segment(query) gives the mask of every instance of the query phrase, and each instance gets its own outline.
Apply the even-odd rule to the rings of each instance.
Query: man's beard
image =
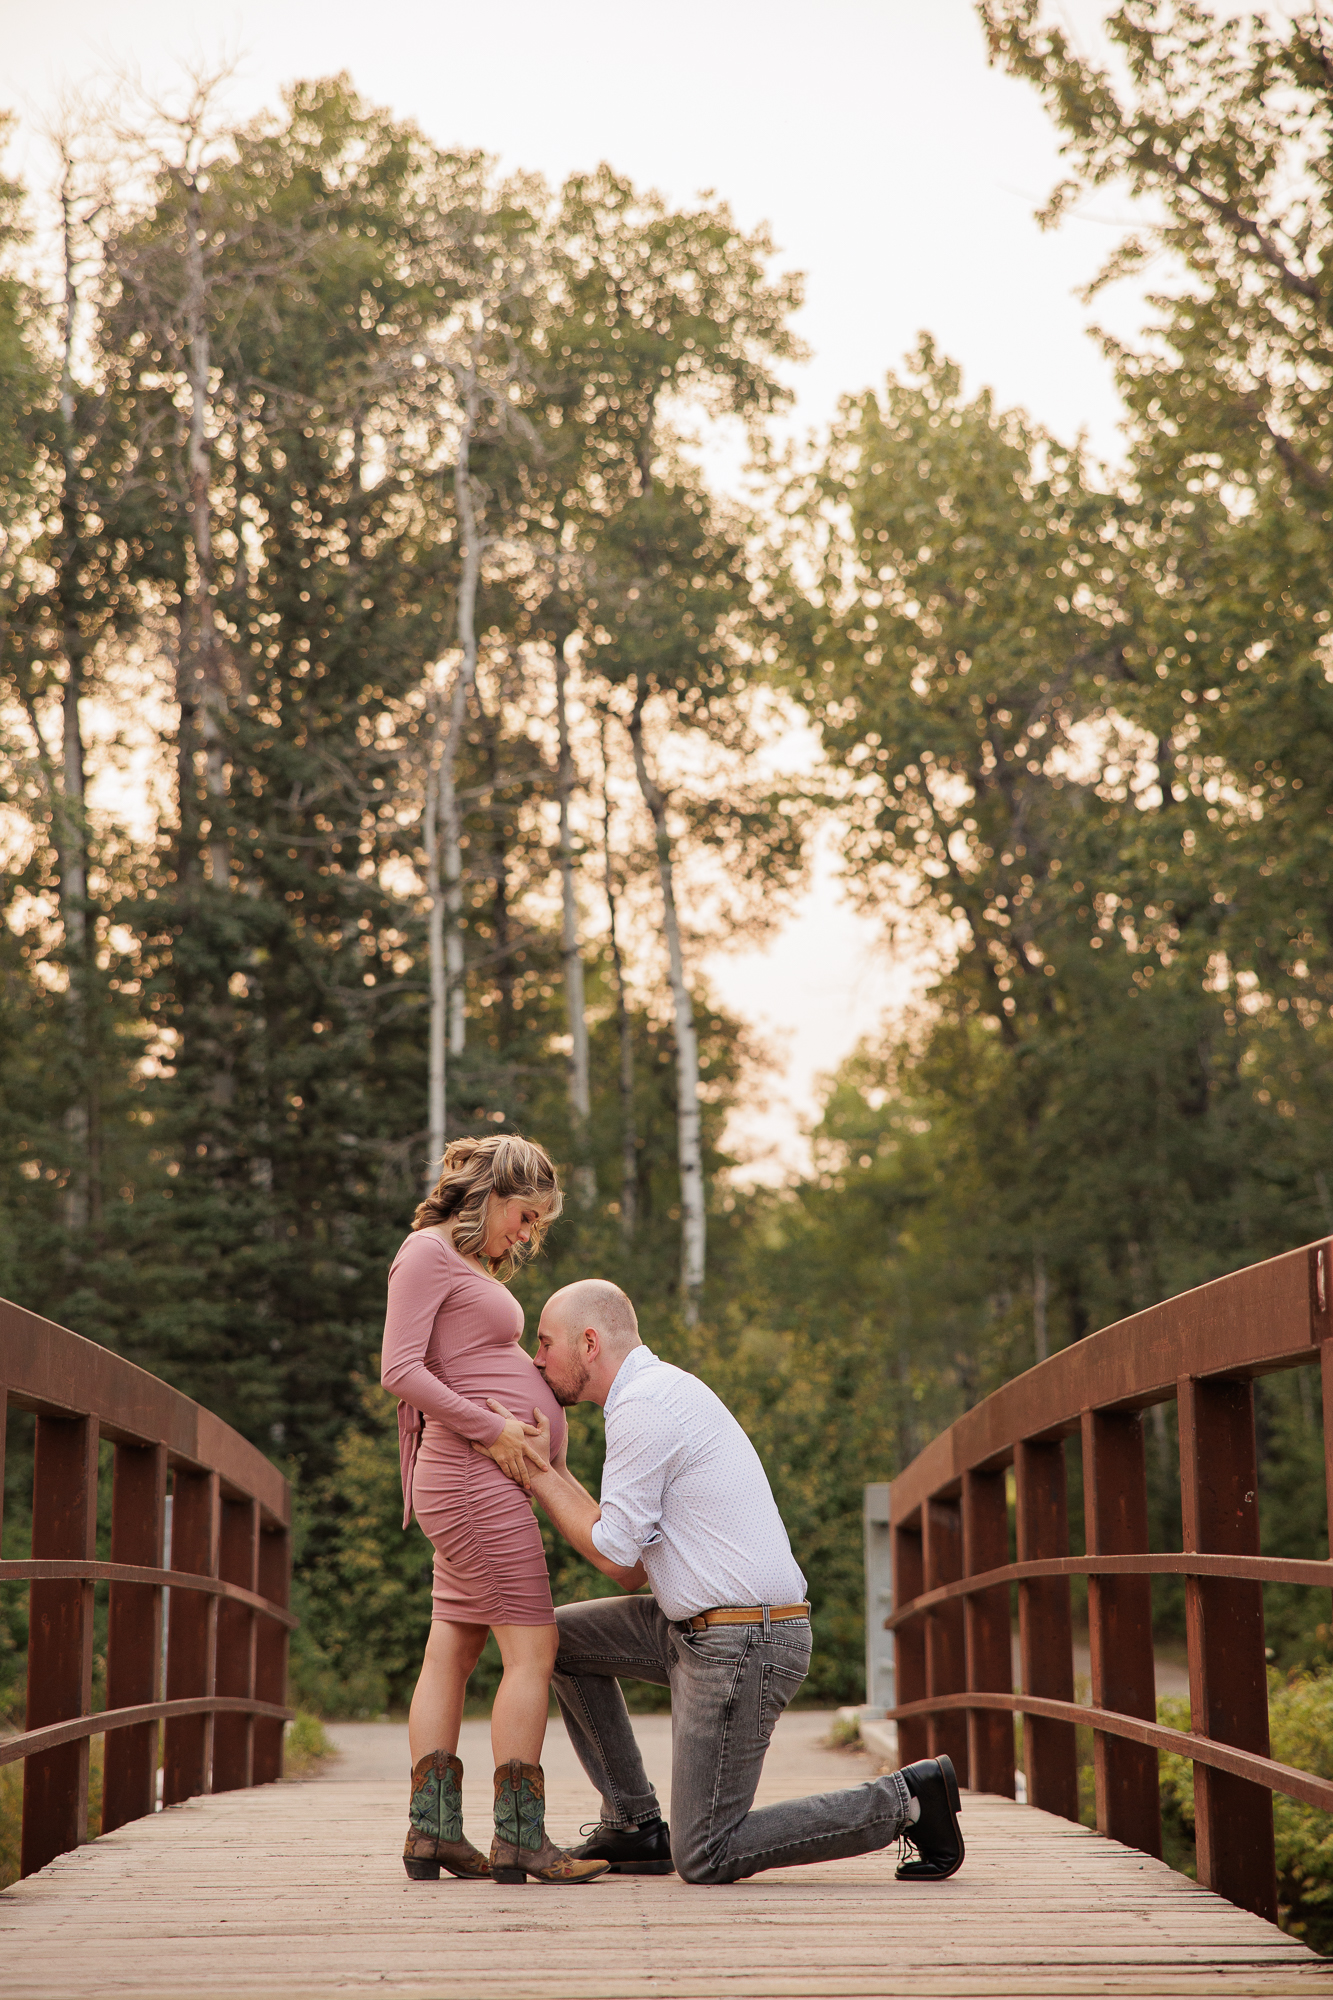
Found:
[[[580,1402],[590,1376],[590,1370],[582,1363],[571,1356],[570,1362],[573,1378],[571,1385],[559,1385],[551,1379],[549,1368],[546,1372],[547,1384],[559,1405],[564,1409]]]

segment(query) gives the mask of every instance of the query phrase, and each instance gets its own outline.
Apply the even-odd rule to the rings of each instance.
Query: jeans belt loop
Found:
[[[763,1636],[766,1643],[771,1642],[771,1635],[770,1606],[766,1603],[761,1606],[763,1617]]]

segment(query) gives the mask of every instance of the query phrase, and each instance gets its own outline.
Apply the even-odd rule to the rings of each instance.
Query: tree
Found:
[[[68,1031],[56,1070],[64,1101],[59,1179],[70,1245],[96,1238],[101,1228],[104,1187],[103,1104],[115,1091],[114,950],[108,941],[110,829],[93,827],[86,795],[85,701],[100,690],[111,650],[139,614],[138,600],[119,553],[119,512],[135,458],[90,348],[89,297],[95,299],[102,259],[97,227],[106,199],[88,137],[68,118],[49,135],[59,178],[55,198],[56,294],[50,302],[28,287],[20,289],[26,338],[9,379],[15,398],[13,443],[29,453],[25,508],[15,513],[8,539],[11,564],[3,625],[3,672],[23,720],[42,797],[42,838],[31,856],[29,886],[50,885],[56,923],[42,937],[38,952],[58,980]]]
[[[463,827],[456,776],[465,718],[476,689],[478,663],[477,606],[484,556],[504,539],[507,519],[485,521],[487,483],[475,466],[507,455],[532,432],[515,402],[524,384],[523,334],[542,280],[542,251],[532,183],[511,182],[491,192],[484,183],[485,163],[474,156],[441,192],[438,230],[425,247],[423,263],[447,308],[423,352],[410,352],[412,365],[432,363],[426,380],[447,399],[435,422],[448,431],[459,571],[456,592],[457,659],[447,704],[438,703],[423,822],[429,916],[431,1003],[427,1184],[432,1185],[447,1138],[446,1053],[458,1059],[467,1044],[463,930]]]
[[[1175,282],[1151,301],[1156,319],[1135,348],[1103,337],[1128,408],[1134,490],[1145,522],[1152,524],[1153,648],[1134,717],[1159,740],[1190,868],[1214,876],[1229,973],[1254,978],[1284,1011],[1328,1008],[1332,901],[1328,817],[1333,695],[1326,670],[1333,567],[1333,64],[1323,12],[1314,8],[1278,25],[1255,15],[1221,20],[1199,6],[1132,1],[1110,15],[1105,29],[1124,61],[1126,86],[1076,53],[1036,3],[982,8],[993,57],[1038,87],[1060,130],[1070,174],[1043,214],[1053,225],[1081,190],[1122,185],[1147,212],[1112,256],[1097,285],[1166,252]]]
[[[583,560],[580,596],[581,663],[629,696],[627,723],[643,800],[652,820],[676,1030],[678,1131],[682,1210],[681,1297],[687,1321],[696,1319],[705,1272],[706,1205],[699,1137],[699,1070],[679,919],[675,856],[666,795],[651,768],[643,736],[647,706],[656,695],[704,730],[726,734],[728,698],[745,681],[745,648],[726,627],[742,623],[751,595],[740,537],[716,533],[710,505],[678,459],[670,424],[676,409],[692,404],[753,426],[785,399],[774,368],[801,351],[786,322],[800,300],[799,280],[768,276],[771,242],[765,232],[741,233],[725,205],[676,212],[604,169],[566,184],[560,206],[567,310],[550,337],[553,364],[563,360],[570,390],[551,407],[560,425],[587,443],[581,507],[571,527]]]
[[[207,764],[188,758],[182,822],[142,870],[139,895],[119,912],[135,926],[142,1011],[157,1061],[138,1086],[155,1161],[115,1216],[115,1251],[79,1324],[122,1345],[264,1441],[321,1469],[356,1400],[352,1377],[374,1343],[385,1256],[416,1181],[425,1067],[415,966],[421,924],[403,900],[400,874],[417,863],[416,814],[401,819],[400,774],[417,768],[425,664],[438,656],[449,607],[448,560],[421,412],[382,353],[435,314],[434,281],[412,271],[436,155],[336,82],[296,89],[283,120],[264,119],[222,143],[204,195],[217,204],[210,323],[211,622],[221,656],[226,793],[208,792]],[[169,413],[127,539],[141,588],[187,617],[197,551],[178,473],[190,439]],[[162,380],[148,315],[142,344],[113,338],[131,303],[119,288],[103,317],[108,348],[127,357],[117,392],[149,438]],[[132,219],[142,275],[179,226],[180,188],[168,177],[158,205]],[[177,858],[197,852],[194,833],[227,853],[227,880]]]
[[[1261,1038],[1220,989],[1215,971],[1225,918],[1211,886],[1183,861],[1190,845],[1157,738],[1142,725],[1153,709],[1162,545],[1127,497],[1092,486],[1080,461],[983,396],[964,402],[955,371],[924,346],[911,379],[849,406],[809,505],[823,539],[825,621],[812,659],[793,662],[794,682],[846,774],[850,874],[867,909],[907,906],[919,947],[934,949],[940,969],[928,1019],[877,1080],[882,1126],[907,1111],[947,1149],[937,1200],[975,1251],[982,1299],[1021,1301],[1031,1343],[1075,1336],[1290,1240],[1288,1190],[1297,1171],[1287,1130],[1251,1080]]]

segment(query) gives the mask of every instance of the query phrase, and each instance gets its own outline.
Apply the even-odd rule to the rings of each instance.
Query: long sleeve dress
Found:
[[[382,1369],[383,1385],[398,1396],[406,1524],[412,1512],[434,1547],[433,1618],[459,1623],[541,1625],[553,1623],[552,1598],[539,1529],[528,1496],[490,1459],[472,1449],[472,1441],[491,1444],[503,1430],[503,1419],[486,1406],[493,1396],[525,1422],[538,1407],[551,1422],[553,1453],[564,1447],[566,1419],[543,1377],[518,1344],[525,1323],[521,1307],[501,1283],[478,1272],[443,1236],[425,1230],[408,1236],[390,1269]]]

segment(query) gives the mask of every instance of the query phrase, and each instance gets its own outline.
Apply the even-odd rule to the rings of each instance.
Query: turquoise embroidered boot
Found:
[[[439,1880],[441,1866],[458,1877],[482,1878],[491,1872],[487,1860],[463,1835],[462,1812],[462,1765],[458,1757],[438,1749],[417,1762],[413,1768],[409,1826],[403,1856],[405,1871],[413,1881]]]
[[[588,1881],[609,1871],[605,1860],[581,1861],[548,1841],[544,1828],[545,1794],[543,1767],[513,1759],[494,1772],[495,1806],[495,1835],[490,1854],[490,1871],[495,1881],[502,1883],[523,1883],[528,1876],[540,1881],[573,1883]]]

